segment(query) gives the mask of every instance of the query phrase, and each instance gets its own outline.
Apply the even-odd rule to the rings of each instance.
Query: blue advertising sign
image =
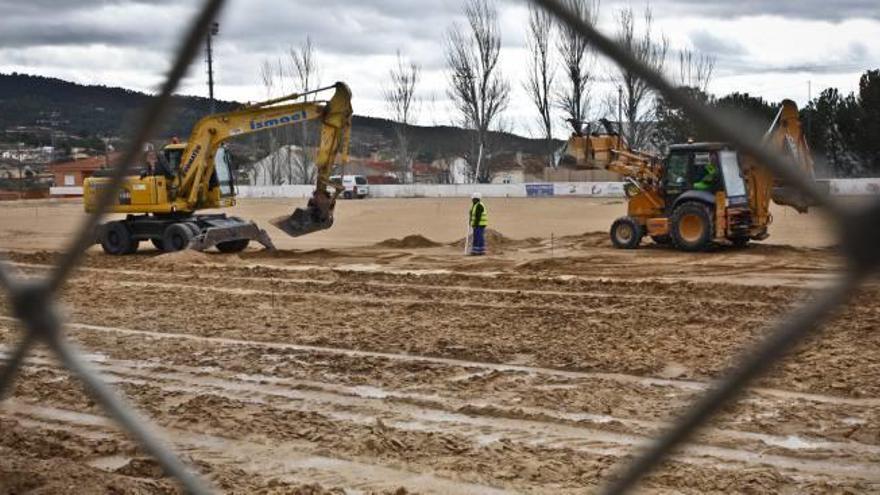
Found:
[[[528,197],[543,197],[554,196],[554,188],[553,184],[525,184],[526,192]]]

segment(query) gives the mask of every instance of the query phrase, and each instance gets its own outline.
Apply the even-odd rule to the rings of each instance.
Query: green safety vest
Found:
[[[470,226],[479,226],[484,227],[488,225],[488,215],[487,210],[484,204],[483,205],[481,201],[475,204],[472,204],[470,211]],[[482,213],[477,221],[475,217],[478,204],[483,207]]]
[[[718,172],[718,168],[710,161],[705,168],[706,172],[705,176],[698,182],[694,183],[694,189],[699,190],[709,190],[714,186],[717,181]]]

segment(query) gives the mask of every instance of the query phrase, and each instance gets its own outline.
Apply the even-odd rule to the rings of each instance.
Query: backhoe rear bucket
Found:
[[[777,186],[772,189],[772,198],[775,203],[792,207],[800,213],[807,213],[810,207],[818,206],[818,203],[810,198],[799,190],[788,186]],[[825,195],[830,194],[830,185],[828,181],[816,181],[816,184]]]
[[[332,215],[325,220],[320,219],[320,213],[311,207],[306,208],[298,208],[288,217],[279,217],[270,221],[271,224],[293,237],[298,237],[318,231],[330,228],[333,224],[333,220]]]

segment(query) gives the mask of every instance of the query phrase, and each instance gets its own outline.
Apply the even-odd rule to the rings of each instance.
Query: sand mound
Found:
[[[229,264],[233,264],[237,262],[242,262],[240,257],[232,255],[213,255],[189,249],[163,254],[148,259],[146,263],[151,266],[178,266],[201,265],[218,263]]]
[[[494,248],[508,247],[519,243],[520,241],[515,240],[505,236],[496,230],[490,228],[486,228],[485,235],[487,246],[491,251]],[[463,238],[450,244],[450,245],[463,249],[465,245],[466,239]]]
[[[564,238],[566,240],[570,240],[575,246],[584,248],[585,247],[607,247],[612,246],[609,234],[605,232],[590,232],[581,235]]]
[[[441,246],[441,244],[433,241],[421,235],[410,235],[400,239],[388,239],[375,244],[376,247],[400,249],[405,248],[413,249],[414,248],[428,248]]]

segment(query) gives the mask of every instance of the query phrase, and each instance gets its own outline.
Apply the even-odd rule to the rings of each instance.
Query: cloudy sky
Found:
[[[420,124],[448,124],[453,120],[445,93],[443,34],[454,22],[461,22],[461,0],[228,0],[216,42],[217,97],[242,101],[264,99],[266,92],[260,81],[260,64],[287,56],[288,49],[310,36],[317,48],[322,82],[347,81],[353,89],[357,114],[388,116],[381,94],[397,50],[422,65]],[[857,88],[859,74],[870,68],[880,68],[880,8],[876,0],[652,0],[656,29],[668,36],[672,53],[687,47],[717,58],[716,73],[709,89],[718,95],[740,90],[774,100],[789,97],[804,104],[811,81],[814,94],[831,85],[847,92]],[[0,0],[0,73],[19,72],[57,77],[85,84],[102,84],[151,91],[159,82],[182,29],[200,3],[196,0]],[[513,95],[505,117],[523,135],[533,132],[533,112],[522,86],[527,58],[525,35],[528,13],[525,3],[515,0],[498,0],[503,41],[502,72],[512,81]],[[616,10],[628,5],[640,11],[647,4],[642,0],[602,0],[599,26],[604,32],[614,32]],[[200,60],[184,83],[183,94],[207,95],[204,61]],[[603,81],[613,78],[614,68],[599,58],[594,69]],[[592,89],[597,100],[615,87],[610,82],[600,82]],[[603,112],[597,103],[595,114]]]

